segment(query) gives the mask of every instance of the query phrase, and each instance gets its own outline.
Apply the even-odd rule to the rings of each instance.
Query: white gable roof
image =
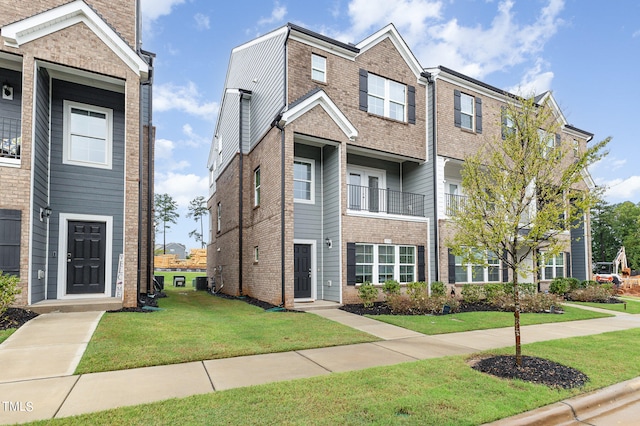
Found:
[[[148,74],[149,68],[147,64],[94,10],[81,0],[77,0],[66,4],[2,27],[0,31],[6,46],[17,48],[26,43],[51,34],[81,22],[91,29],[111,50],[139,76]]]
[[[319,90],[300,102],[296,104],[282,114],[281,124],[285,125],[293,121],[307,112],[319,104],[351,141],[358,136],[357,130],[349,120],[323,90]]]

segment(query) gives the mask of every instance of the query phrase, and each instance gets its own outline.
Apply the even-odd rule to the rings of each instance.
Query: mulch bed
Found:
[[[347,312],[359,315],[397,315],[383,302],[375,302],[372,307],[365,308],[363,304],[348,304],[338,308]],[[470,312],[493,311],[503,311],[502,309],[486,303],[461,303],[459,309],[458,313]],[[415,312],[408,315],[424,315],[423,313]],[[401,315],[407,315],[406,313]]]
[[[18,308],[8,308],[2,316],[0,316],[0,330],[4,330],[12,328],[19,328],[30,320],[38,316],[38,314],[32,311],[24,309]]]
[[[276,305],[253,298],[249,296],[233,296],[222,293],[216,293],[212,296],[233,300],[238,300],[243,301],[251,305],[256,306],[265,310],[276,310],[280,312],[290,312],[301,313],[302,311],[293,310],[287,309],[282,308]]]

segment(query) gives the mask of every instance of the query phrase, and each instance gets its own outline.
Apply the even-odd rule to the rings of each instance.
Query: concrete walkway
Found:
[[[468,354],[489,349],[513,346],[513,327],[431,336],[424,335],[335,309],[313,312],[319,315],[377,336],[383,340],[379,342],[205,361],[72,376],[73,372],[102,313],[43,314],[21,328],[0,346],[0,423],[15,423],[62,417],[234,388],[355,370],[452,355]],[[522,344],[640,327],[640,316],[619,315],[609,318],[528,326],[522,327]]]

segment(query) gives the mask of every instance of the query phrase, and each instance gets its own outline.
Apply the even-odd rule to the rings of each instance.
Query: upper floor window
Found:
[[[259,167],[255,169],[254,174],[254,206],[256,207],[260,205],[261,187],[261,180],[260,167]]]
[[[216,228],[218,233],[221,232],[221,221],[222,209],[221,204],[219,201],[217,204],[216,216],[217,218],[217,223]]]
[[[578,158],[580,153],[579,143],[578,140],[574,139],[573,138],[572,145],[574,158]]]
[[[294,159],[294,201],[313,204],[314,202],[314,168],[315,163],[313,160],[305,159]]]
[[[400,121],[405,121],[406,87],[404,84],[398,83],[370,73],[368,75],[368,112]]]
[[[326,81],[326,58],[312,53],[312,79],[318,81],[325,83]]]
[[[472,96],[454,89],[454,122],[455,126],[478,133],[482,133],[482,102],[481,98]]]
[[[73,102],[64,101],[64,112],[63,163],[91,167],[112,169],[112,110]]]

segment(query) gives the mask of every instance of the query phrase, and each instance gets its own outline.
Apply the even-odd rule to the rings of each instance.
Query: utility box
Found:
[[[196,277],[195,280],[195,286],[196,290],[207,290],[207,277]]]
[[[177,275],[173,277],[173,283],[174,287],[185,287],[185,284],[186,280],[185,276],[179,276]]]

